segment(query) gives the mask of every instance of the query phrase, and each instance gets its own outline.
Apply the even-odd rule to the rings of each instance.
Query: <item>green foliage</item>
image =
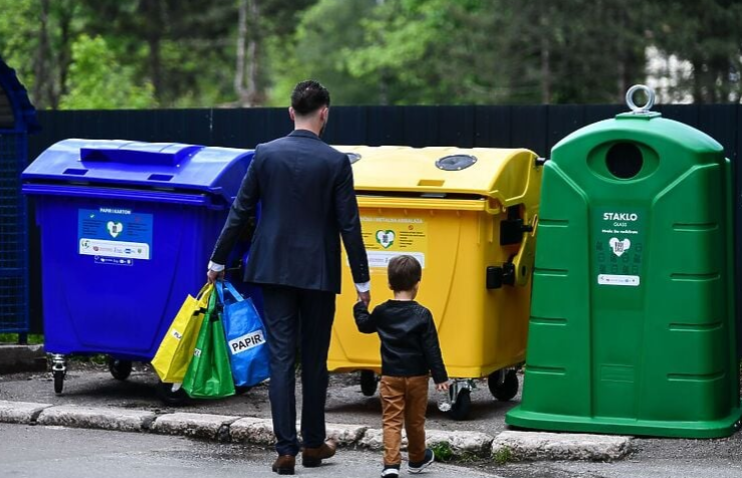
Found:
[[[452,461],[455,457],[454,452],[448,442],[441,442],[434,444],[431,448],[435,455],[436,461],[447,462]]]
[[[0,48],[0,54],[6,62],[17,69],[20,76],[25,82],[27,87],[31,87],[33,79],[32,70],[32,63],[28,61],[36,45],[35,36],[36,27],[31,20],[38,15],[37,1],[31,0],[0,0]]]
[[[547,2],[540,0],[185,0],[0,0],[0,55],[17,70],[38,108],[106,108],[239,106],[246,104],[287,105],[292,87],[304,78],[317,78],[329,87],[335,104],[618,103],[630,84],[645,81],[648,47],[686,63],[688,72],[671,84],[670,93],[677,98],[691,97],[698,102],[739,102],[742,96],[742,0],[564,0]],[[249,12],[241,29],[239,10],[247,5]],[[244,60],[245,74],[237,74],[238,55]],[[103,55],[100,62],[91,61],[99,53]]]
[[[377,103],[379,92],[378,79],[376,75],[356,77],[351,73],[348,60],[340,51],[344,48],[358,48],[363,44],[364,34],[361,25],[362,19],[373,11],[376,4],[375,0],[319,0],[316,4],[303,13],[293,35],[285,39],[275,39],[270,44],[274,84],[271,93],[271,106],[288,106],[292,88],[300,81],[311,78],[321,81],[331,92],[333,104],[350,104]]]
[[[17,344],[19,339],[18,334],[12,333],[5,333],[0,335],[0,343]],[[31,345],[42,344],[44,343],[44,339],[43,335],[37,334],[29,334],[27,337],[27,343]]]
[[[506,447],[504,447],[497,450],[493,455],[493,459],[496,464],[500,465],[504,465],[514,460],[513,459],[512,453],[510,449]]]
[[[61,109],[141,109],[155,106],[154,89],[149,81],[137,81],[134,68],[120,65],[117,61],[115,55],[102,37],[90,37],[82,34],[72,46],[72,61],[69,74],[69,91],[61,100]]]

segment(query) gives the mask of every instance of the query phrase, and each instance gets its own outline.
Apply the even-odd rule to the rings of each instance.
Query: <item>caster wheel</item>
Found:
[[[171,383],[166,383],[159,381],[156,390],[159,398],[164,404],[172,406],[181,406],[185,404],[188,398],[187,394],[181,387],[174,390],[175,386]]]
[[[108,358],[108,364],[109,370],[114,379],[121,380],[121,381],[126,380],[130,376],[132,369],[132,362],[130,361],[120,360],[112,358]]]
[[[360,374],[361,390],[364,396],[370,397],[374,395],[377,389],[378,385],[377,377],[373,371],[366,370],[362,370]]]
[[[488,383],[489,389],[494,398],[500,401],[509,401],[517,395],[519,387],[519,381],[515,370],[506,371],[501,370],[496,372],[495,372],[488,377]],[[500,374],[505,373],[504,381],[499,383]]]
[[[467,419],[471,408],[471,403],[470,390],[466,389],[462,389],[459,393],[456,399],[455,403],[453,403],[451,408],[448,412],[452,419],[456,421],[462,421]]]
[[[56,394],[61,394],[63,390],[64,384],[65,375],[64,371],[54,371],[53,374],[54,386],[54,390]]]

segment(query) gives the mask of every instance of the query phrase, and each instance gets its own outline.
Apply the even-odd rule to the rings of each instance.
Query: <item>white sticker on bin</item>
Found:
[[[640,277],[635,275],[620,275],[600,274],[598,277],[598,284],[601,285],[626,286],[631,286],[635,287],[640,285]]]
[[[79,242],[79,254],[85,255],[134,259],[139,259],[150,260],[150,248],[148,244],[143,243],[116,241],[112,241],[97,239],[81,238]]]
[[[370,268],[384,268],[388,267],[389,261],[393,258],[400,255],[409,255],[415,258],[420,264],[423,269],[425,268],[425,254],[416,252],[388,251],[367,251],[368,261]]]

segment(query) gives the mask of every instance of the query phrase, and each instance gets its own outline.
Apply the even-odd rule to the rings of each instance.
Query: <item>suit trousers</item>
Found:
[[[429,376],[402,377],[382,376],[380,386],[380,393],[382,405],[383,425],[384,465],[398,465],[402,462],[400,452],[403,424],[407,433],[408,443],[408,456],[410,462],[419,462],[424,459],[426,443],[425,434],[425,424],[428,399],[428,390]]]
[[[276,449],[279,455],[297,455],[300,447],[297,436],[296,423],[295,372],[297,345],[301,354],[301,378],[303,386],[301,428],[304,448],[318,448],[325,442],[326,435],[325,418],[325,405],[328,382],[327,359],[335,310],[336,294],[332,292],[302,289],[282,286],[262,286],[265,315],[265,324],[270,355],[271,376],[269,390],[274,431],[277,440]]]

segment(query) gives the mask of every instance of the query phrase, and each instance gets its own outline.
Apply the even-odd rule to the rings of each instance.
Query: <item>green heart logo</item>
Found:
[[[109,221],[107,224],[107,229],[110,235],[114,238],[116,238],[123,230],[123,224],[120,222],[114,223],[113,221]]]
[[[393,245],[396,236],[394,231],[390,230],[380,230],[376,232],[376,241],[385,249],[387,249]]]

